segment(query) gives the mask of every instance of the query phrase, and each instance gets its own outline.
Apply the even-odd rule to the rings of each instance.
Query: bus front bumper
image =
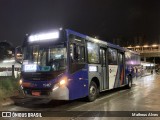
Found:
[[[25,89],[23,90],[26,97],[37,98],[45,98],[57,100],[69,100],[69,89],[65,86],[61,87],[60,87],[56,89],[50,90],[45,90],[41,89],[43,90]]]

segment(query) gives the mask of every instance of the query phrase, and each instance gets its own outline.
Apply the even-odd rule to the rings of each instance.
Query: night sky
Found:
[[[61,27],[69,28],[82,33],[92,36],[97,36],[101,39],[106,40],[112,42],[116,38],[122,38],[121,44],[122,43],[133,41],[133,38],[137,36],[142,36],[145,43],[157,43],[160,39],[160,0],[0,0],[0,41],[6,40],[10,42],[15,46],[20,45],[22,42],[26,33],[28,33]]]

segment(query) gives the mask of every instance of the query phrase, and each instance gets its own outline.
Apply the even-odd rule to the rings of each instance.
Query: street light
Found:
[[[144,45],[143,47],[150,47],[148,45]]]
[[[157,47],[158,45],[157,44],[153,44],[152,47]]]

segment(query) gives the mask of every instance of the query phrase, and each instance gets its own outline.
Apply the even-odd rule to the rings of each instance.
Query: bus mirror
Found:
[[[16,62],[20,63],[21,65],[22,63],[22,48],[23,47],[19,46],[15,48],[15,58]]]

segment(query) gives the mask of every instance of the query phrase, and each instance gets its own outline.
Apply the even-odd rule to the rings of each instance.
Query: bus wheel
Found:
[[[98,91],[96,83],[93,81],[90,83],[89,90],[89,94],[87,98],[88,101],[91,102],[95,100],[97,98],[98,94],[99,91]]]
[[[132,86],[132,76],[130,74],[128,77],[128,83],[127,87],[129,90]]]

